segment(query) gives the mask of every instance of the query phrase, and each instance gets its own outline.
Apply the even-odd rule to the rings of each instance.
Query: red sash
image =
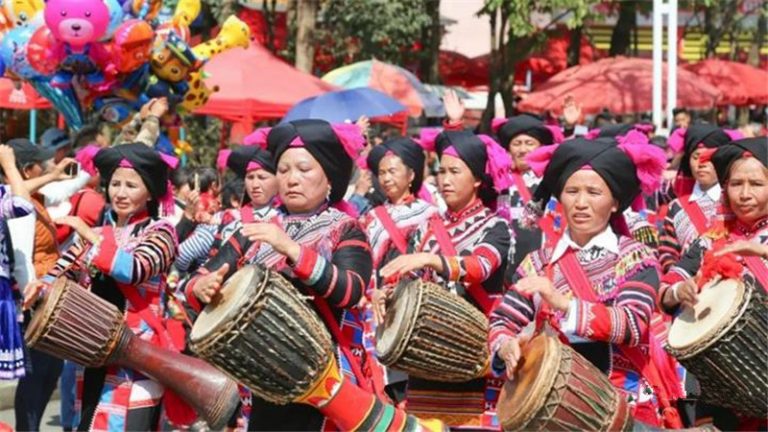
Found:
[[[710,227],[710,225],[707,218],[702,211],[700,206],[696,203],[690,203],[690,195],[685,195],[678,200],[684,212],[687,214],[697,231],[698,235],[702,235],[708,231]]]
[[[390,238],[401,254],[407,254],[407,242],[403,235],[396,225],[390,214],[389,214],[384,205],[376,207],[373,211],[382,224],[384,228],[389,234]]]
[[[439,217],[435,216],[430,219],[429,224],[430,230],[434,235],[439,245],[443,255],[457,257],[458,253],[442,220]],[[489,316],[495,307],[495,303],[480,284],[470,284],[467,288],[467,292],[480,307],[486,316]]]
[[[516,188],[522,199],[524,204],[528,204],[531,201],[532,197],[531,193],[519,172],[514,171],[511,173],[511,177]]]
[[[766,294],[768,294],[768,268],[764,262],[759,257],[753,256],[743,258],[745,263],[753,275],[762,286]]]
[[[659,370],[657,362],[647,356],[637,347],[628,347],[614,344],[620,351],[633,365],[638,372],[649,382],[656,392],[663,411],[664,426],[674,428],[682,428],[682,422],[676,409],[672,406],[670,396],[677,393],[672,386],[679,387],[679,381],[675,370]],[[559,266],[573,293],[581,299],[594,303],[601,303],[592,289],[592,284],[578,260],[573,249],[569,249],[558,262]],[[655,338],[649,335],[649,344],[658,343]],[[652,354],[654,351],[653,347],[649,347]]]

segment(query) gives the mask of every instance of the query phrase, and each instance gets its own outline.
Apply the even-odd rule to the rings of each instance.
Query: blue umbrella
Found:
[[[305,99],[294,105],[281,121],[284,122],[301,119],[320,119],[336,123],[348,121],[353,122],[363,115],[369,118],[390,115],[406,111],[406,107],[396,100],[381,92],[370,88],[354,88],[345,90],[336,91]]]

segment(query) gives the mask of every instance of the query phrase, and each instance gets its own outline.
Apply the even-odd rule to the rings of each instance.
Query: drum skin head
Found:
[[[221,326],[234,321],[245,303],[252,298],[263,275],[256,266],[248,266],[243,267],[231,276],[224,284],[219,293],[203,310],[195,322],[190,335],[191,341],[195,342],[203,340],[213,334],[217,334]]]
[[[556,371],[560,368],[561,352],[558,341],[552,336],[542,333],[523,347],[523,357],[516,371],[514,379],[506,381],[503,387],[498,401],[497,408],[500,423],[504,426],[504,430],[518,430],[524,428],[543,406],[557,376]]]
[[[44,334],[51,317],[54,312],[57,305],[67,283],[67,278],[57,278],[48,290],[40,306],[34,313],[25,333],[25,339],[28,345],[33,346]]]
[[[392,352],[400,348],[404,350],[404,346],[400,346],[401,341],[409,339],[413,326],[410,318],[415,317],[418,300],[419,290],[417,284],[406,284],[399,285],[394,294],[394,299],[388,308],[383,325],[378,327],[376,337],[376,350],[377,356],[383,359],[389,359],[396,360],[403,353],[398,353]]]
[[[739,307],[746,292],[746,288],[742,281],[731,279],[715,281],[706,285],[699,294],[697,304],[692,308],[684,308],[681,314],[674,320],[668,335],[669,346],[673,349],[684,352],[694,349],[698,352],[707,346],[699,346],[708,341],[715,342],[717,335],[722,334],[735,320]]]

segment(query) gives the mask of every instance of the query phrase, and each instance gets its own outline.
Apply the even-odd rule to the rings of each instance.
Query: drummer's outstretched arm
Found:
[[[658,286],[660,282],[658,269],[654,266],[650,266],[638,271],[621,283],[618,289],[619,293],[613,305],[609,306],[602,303],[597,303],[574,297],[570,301],[566,317],[561,323],[561,330],[565,333],[597,341],[602,341],[635,347],[642,340],[647,332],[652,312],[655,307]]]
[[[509,229],[507,224],[501,220],[485,232],[482,240],[472,251],[471,255],[447,257],[441,254],[442,266],[441,276],[447,280],[468,283],[483,283],[497,270],[506,263],[511,242]]]
[[[496,359],[496,354],[503,343],[511,338],[517,337],[522,330],[535,319],[536,305],[531,297],[521,295],[514,287],[515,282],[529,275],[535,275],[535,271],[529,274],[525,269],[532,269],[532,261],[528,256],[521,264],[511,281],[505,281],[506,292],[502,300],[492,312],[489,318],[489,347],[492,358]],[[494,360],[494,366],[498,365],[498,361]],[[500,373],[501,369],[496,371]]]
[[[370,248],[366,235],[356,220],[343,229],[340,240],[329,261],[310,248],[302,246],[298,260],[292,264],[293,270],[297,277],[320,297],[326,298],[331,305],[342,308],[356,305],[360,300],[369,282],[373,267]]]
[[[711,248],[711,242],[703,237],[696,240],[691,244],[677,263],[670,268],[663,278],[661,284],[658,297],[658,307],[664,312],[671,315],[676,315],[680,301],[673,301],[671,290],[677,285],[682,283],[696,275],[701,267],[704,253]]]

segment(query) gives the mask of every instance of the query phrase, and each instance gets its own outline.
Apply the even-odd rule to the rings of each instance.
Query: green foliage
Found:
[[[189,160],[190,165],[197,166],[214,166],[220,145],[221,129],[223,125],[221,121],[215,117],[207,116],[186,115],[184,118],[184,123],[186,131],[186,136],[194,151]]]
[[[423,27],[430,25],[431,21],[422,0],[331,0],[324,3],[319,14],[314,38],[330,66],[335,67],[348,63],[375,58],[387,62],[399,64],[407,64],[414,61],[418,55],[411,49],[416,41],[420,41]]]
[[[517,38],[525,37],[536,33],[538,29],[534,25],[532,18],[532,13],[548,13],[555,17],[562,17],[569,28],[577,27],[583,23],[584,18],[588,16],[590,6],[596,4],[599,0],[487,0],[479,14],[491,14],[500,11],[507,19],[507,26],[510,37]]]
[[[238,5],[235,0],[203,0],[203,6],[209,8],[212,15],[218,23],[222,23],[232,14],[236,13]]]

